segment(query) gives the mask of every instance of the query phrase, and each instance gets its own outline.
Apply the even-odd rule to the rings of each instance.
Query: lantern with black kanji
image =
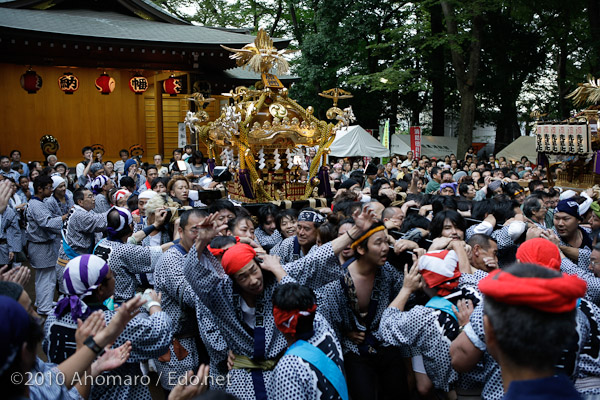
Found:
[[[66,94],[72,94],[79,89],[79,81],[77,77],[72,73],[66,72],[58,78],[58,85],[61,90]]]
[[[167,79],[163,82],[163,86],[164,92],[169,94],[171,96],[176,96],[176,95],[181,93],[182,91],[182,83],[180,79],[176,78],[173,75]]]
[[[129,87],[131,91],[138,95],[143,94],[148,88],[148,81],[145,77],[140,75],[136,75],[129,80]]]
[[[41,89],[42,85],[42,79],[36,72],[31,69],[29,69],[26,73],[21,76],[20,81],[21,87],[25,90],[30,94],[34,94]]]
[[[95,84],[96,88],[100,91],[101,94],[106,95],[107,95],[113,92],[115,88],[115,80],[107,74],[103,73],[96,79]]]

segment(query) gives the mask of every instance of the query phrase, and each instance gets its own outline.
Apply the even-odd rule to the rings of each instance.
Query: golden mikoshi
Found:
[[[186,121],[191,130],[197,134],[199,140],[207,145],[209,158],[216,158],[218,149],[222,150],[220,154],[222,164],[232,164],[235,152],[239,163],[233,182],[229,184],[230,194],[245,202],[259,202],[290,199],[307,199],[312,196],[314,189],[319,183],[317,176],[322,161],[335,137],[337,130],[355,120],[351,107],[341,109],[337,107],[338,100],[353,97],[350,93],[337,88],[322,92],[321,96],[333,99],[333,106],[327,112],[327,118],[335,120],[336,124],[317,119],[313,114],[313,107],[304,108],[288,96],[288,92],[275,75],[269,73],[274,68],[281,74],[288,73],[289,66],[283,55],[293,51],[275,49],[272,39],[261,28],[254,42],[238,50],[223,46],[227,50],[233,52],[231,56],[239,66],[250,69],[262,75],[262,82],[258,82],[254,88],[238,87],[224,95],[230,98],[230,103],[222,108],[222,115],[216,120],[207,124],[208,116],[203,110],[203,103],[215,99],[205,99],[201,94],[194,94],[190,100],[196,102],[196,112],[189,112]],[[301,146],[316,147],[316,154],[308,168],[308,176],[305,182],[293,181],[294,174],[304,162]],[[253,196],[248,196],[249,186]],[[242,195],[241,187],[245,189]]]

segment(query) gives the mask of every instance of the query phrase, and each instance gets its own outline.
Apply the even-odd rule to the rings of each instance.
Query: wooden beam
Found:
[[[185,76],[188,72],[180,71],[176,71],[172,72],[167,72],[159,73],[155,75],[154,76],[155,81],[163,81],[167,79],[172,76],[177,77],[181,76]]]
[[[158,152],[163,155],[163,160],[165,156],[164,153],[163,125],[163,119],[162,96],[162,85],[161,81],[157,79],[157,75],[155,75],[154,84],[155,115],[156,137],[157,142]]]

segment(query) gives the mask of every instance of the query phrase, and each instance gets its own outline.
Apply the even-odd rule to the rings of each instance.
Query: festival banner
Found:
[[[413,153],[414,158],[416,159],[420,158],[421,154],[421,127],[417,126],[414,126],[409,129],[411,140],[411,149]]]
[[[383,133],[381,136],[381,142],[384,147],[388,149],[389,149],[389,118],[385,123]]]

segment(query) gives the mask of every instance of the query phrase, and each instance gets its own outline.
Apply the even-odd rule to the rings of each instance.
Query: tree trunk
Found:
[[[440,1],[446,22],[446,27],[449,37],[452,59],[457,85],[461,99],[461,104],[458,133],[458,139],[457,158],[462,159],[464,155],[472,144],[472,135],[475,118],[475,100],[476,82],[479,69],[481,46],[481,40],[484,18],[477,2],[473,2],[473,15],[470,26],[470,45],[468,51],[463,51],[456,39],[458,32],[454,9],[448,1]],[[468,67],[465,60],[468,56]]]
[[[302,44],[302,39],[303,39],[301,30],[299,26],[295,9],[294,2],[291,0],[288,1],[288,6],[290,14],[292,25],[293,32],[295,37],[298,42],[299,46],[303,45]]]
[[[473,129],[475,120],[475,89],[471,86],[465,86],[460,92],[461,102],[458,131],[457,158],[459,159],[463,159],[464,155],[472,144]]]
[[[430,57],[432,92],[432,136],[444,136],[445,118],[444,69],[445,61],[445,54],[443,45],[438,45],[432,52]],[[429,8],[432,37],[442,33],[443,28],[442,10],[440,4],[435,4]]]
[[[564,98],[569,93],[569,89],[566,84],[567,67],[568,59],[568,53],[567,46],[566,41],[560,41],[558,45],[559,48],[557,58],[557,83],[559,99],[558,98],[559,116],[560,118],[564,119],[569,117],[569,112],[572,107],[571,101]]]
[[[520,131],[518,122],[516,101],[511,94],[509,101],[503,101],[500,107],[500,113],[496,123],[496,138],[494,150],[494,154],[496,154],[516,139],[520,135]]]
[[[587,13],[589,24],[589,28],[591,39],[590,43],[594,49],[590,54],[592,58],[591,65],[592,63],[592,68],[591,72],[597,79],[600,74],[600,3],[596,0],[587,0]]]
[[[283,9],[283,5],[282,0],[278,0],[278,6],[276,16],[271,29],[270,32],[270,36],[273,37],[275,36],[275,33],[281,17]]]

